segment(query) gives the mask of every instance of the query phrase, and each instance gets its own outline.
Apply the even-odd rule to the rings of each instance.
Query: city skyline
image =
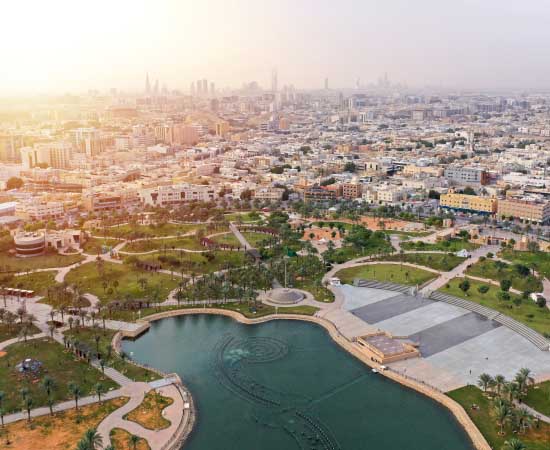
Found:
[[[266,89],[270,88],[273,67],[278,69],[278,85],[292,84],[301,89],[323,89],[326,77],[334,89],[355,87],[359,79],[363,85],[374,82],[386,72],[397,83],[405,83],[413,87],[433,86],[468,89],[547,89],[550,64],[543,59],[544,45],[550,37],[545,25],[550,17],[550,8],[538,2],[483,2],[464,0],[449,7],[430,0],[408,4],[402,0],[388,4],[346,0],[336,9],[328,2],[303,1],[296,5],[286,0],[277,3],[257,4],[248,0],[240,0],[230,6],[217,0],[198,3],[190,1],[122,1],[111,4],[101,0],[84,14],[70,2],[62,0],[46,5],[34,0],[28,0],[5,6],[6,17],[24,18],[24,27],[19,20],[9,21],[0,32],[1,41],[11,44],[2,50],[6,61],[11,61],[9,69],[0,75],[0,95],[77,92],[114,88],[134,92],[142,89],[144,76],[148,72],[172,89],[187,91],[192,80],[211,78],[220,90],[228,86],[235,88],[254,80]]]

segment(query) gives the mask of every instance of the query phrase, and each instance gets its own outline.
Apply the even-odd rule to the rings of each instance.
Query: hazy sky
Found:
[[[277,66],[280,85],[294,83],[298,88],[321,87],[326,76],[332,87],[352,87],[359,76],[363,82],[374,81],[386,71],[392,80],[422,86],[427,84],[475,88],[550,88],[550,1],[543,0],[172,0],[2,0],[0,35],[0,90],[2,94],[32,92],[76,92],[94,88],[138,89],[143,87],[146,71],[170,87],[187,89],[191,80],[207,77],[221,87],[254,80],[265,86],[269,85],[271,69]]]

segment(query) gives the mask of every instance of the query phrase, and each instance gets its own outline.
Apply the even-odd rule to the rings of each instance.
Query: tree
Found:
[[[98,397],[99,403],[101,403],[101,396],[105,391],[105,390],[104,386],[100,383],[96,383],[94,387],[94,390],[96,394]]]
[[[506,380],[504,376],[502,375],[496,375],[494,378],[494,386],[498,397],[499,396],[500,396],[503,389],[506,384]]]
[[[129,442],[133,449],[134,450],[136,450],[137,446],[138,442],[139,444],[140,439],[139,437],[133,434],[132,434],[129,439]]]
[[[493,379],[490,375],[486,373],[482,373],[478,378],[478,386],[482,388],[484,392],[487,392],[487,390],[490,386],[493,380]]]
[[[47,395],[48,399],[50,399],[54,388],[55,387],[55,383],[53,379],[49,376],[45,376],[42,382],[42,386],[45,391]],[[50,404],[50,414],[53,415],[53,404]]]
[[[9,190],[16,189],[20,189],[24,184],[22,179],[18,177],[10,177],[6,183],[6,189]]]
[[[344,171],[347,172],[354,172],[356,171],[356,167],[355,163],[351,162],[347,162],[344,167]]]
[[[506,422],[510,420],[511,410],[509,404],[503,400],[499,399],[495,405],[495,417],[500,428],[499,434],[502,435],[504,434],[504,426]]]
[[[536,303],[540,308],[544,308],[545,307],[547,302],[545,298],[541,296],[537,296],[537,300]]]
[[[82,393],[81,388],[76,384],[72,382],[68,384],[69,392],[73,397],[75,401],[75,405],[77,411],[78,409],[78,401]]]
[[[465,279],[459,284],[459,288],[467,295],[467,291],[469,290],[471,285],[470,284],[469,280]]]
[[[527,448],[524,443],[520,440],[516,438],[512,438],[510,439],[505,441],[503,446],[503,450],[526,450]]]
[[[23,401],[23,406],[27,413],[28,421],[29,423],[31,420],[31,415],[30,413],[33,405],[33,401],[31,397],[27,396],[26,396]]]
[[[82,440],[87,443],[89,450],[94,450],[102,448],[103,441],[102,437],[95,428],[91,428],[86,431]]]
[[[482,295],[487,293],[489,290],[490,289],[488,285],[483,284],[478,287],[478,292],[482,294]]]
[[[500,281],[500,287],[502,291],[507,292],[509,291],[512,285],[511,281],[507,279],[504,279]]]

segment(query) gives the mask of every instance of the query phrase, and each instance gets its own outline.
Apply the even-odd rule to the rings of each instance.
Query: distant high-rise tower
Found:
[[[202,90],[204,95],[208,95],[208,81],[205,79],[202,80],[203,85]]]
[[[212,82],[210,84],[210,95],[213,96],[215,95],[215,84],[216,83]]]
[[[159,91],[159,82],[157,78],[154,85],[153,93],[156,97],[158,95]]]
[[[195,96],[196,92],[195,87],[195,82],[192,82],[190,86],[190,92],[191,96]]]
[[[145,85],[145,93],[150,96],[151,88],[149,76],[147,71]]]
[[[274,94],[275,93],[278,91],[278,76],[276,68],[275,70],[274,68],[272,72],[271,83],[271,90]]]
[[[329,82],[328,78],[325,78],[324,85],[324,89],[327,90],[329,89]]]

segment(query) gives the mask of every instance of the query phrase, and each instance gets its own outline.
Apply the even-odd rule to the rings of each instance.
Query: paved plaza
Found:
[[[357,287],[345,285],[338,288],[343,297],[341,314],[354,317],[352,331],[356,330],[368,332],[380,330],[385,331],[418,344],[422,357],[389,364],[394,369],[446,391],[468,384],[476,384],[480,374],[486,372],[493,375],[501,374],[511,379],[520,368],[527,367],[533,370],[536,380],[550,379],[550,352],[542,351],[522,336],[492,320],[457,306],[387,290]]]

